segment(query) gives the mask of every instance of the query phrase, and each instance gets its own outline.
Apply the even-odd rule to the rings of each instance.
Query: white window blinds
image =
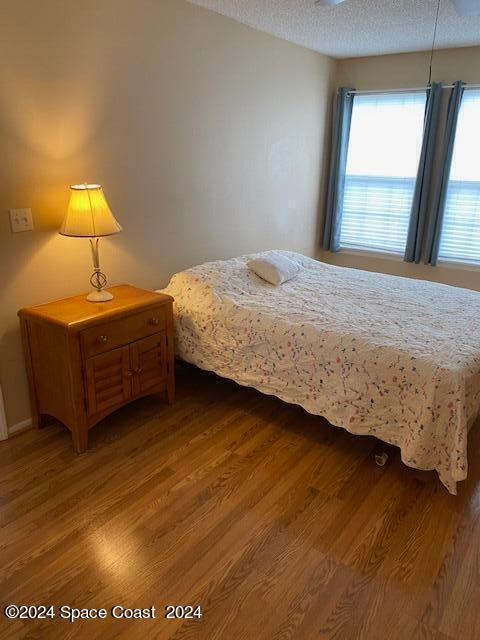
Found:
[[[422,144],[426,97],[426,92],[357,95],[354,99],[348,151],[341,225],[340,246],[370,250],[403,253],[405,248],[415,184]]]
[[[480,90],[467,88],[464,92],[459,114],[446,200],[439,252],[439,259],[463,262],[480,263],[480,100]]]

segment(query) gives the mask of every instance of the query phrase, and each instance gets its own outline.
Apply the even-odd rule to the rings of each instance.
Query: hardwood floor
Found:
[[[0,638],[172,639],[297,640],[321,638],[382,640],[386,638],[480,639],[480,428],[471,431],[469,478],[452,498],[433,474],[405,468],[394,449],[385,469],[375,466],[372,453],[382,447],[375,439],[355,437],[297,408],[190,368],[178,368],[178,399],[174,406],[159,404],[156,398],[143,399],[107,418],[91,432],[89,452],[80,456],[73,454],[69,433],[59,424],[24,433],[0,444],[1,492],[1,604],[69,605],[76,608],[157,607],[155,620],[78,620],[74,623],[58,618],[37,621],[0,619]],[[170,604],[202,606],[202,620],[164,620],[164,608]]]

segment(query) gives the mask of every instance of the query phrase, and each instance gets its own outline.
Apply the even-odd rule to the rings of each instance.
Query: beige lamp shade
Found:
[[[67,212],[59,233],[66,236],[83,237],[98,237],[111,235],[121,232],[122,228],[112,213],[105,198],[101,185],[95,184],[79,184],[70,187],[70,197]]]

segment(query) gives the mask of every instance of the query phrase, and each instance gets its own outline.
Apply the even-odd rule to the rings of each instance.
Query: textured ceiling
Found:
[[[189,0],[195,4],[205,7],[258,29],[334,57],[340,58],[380,54],[427,50],[431,47],[437,0],[348,0],[336,6],[328,7],[316,7],[313,0]],[[450,0],[441,0],[436,48],[445,48],[474,45],[480,45],[480,17],[459,17]]]

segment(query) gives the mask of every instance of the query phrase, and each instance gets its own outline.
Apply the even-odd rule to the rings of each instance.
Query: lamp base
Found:
[[[105,290],[94,290],[87,295],[86,299],[91,302],[104,302],[112,300],[114,296],[109,292]]]

